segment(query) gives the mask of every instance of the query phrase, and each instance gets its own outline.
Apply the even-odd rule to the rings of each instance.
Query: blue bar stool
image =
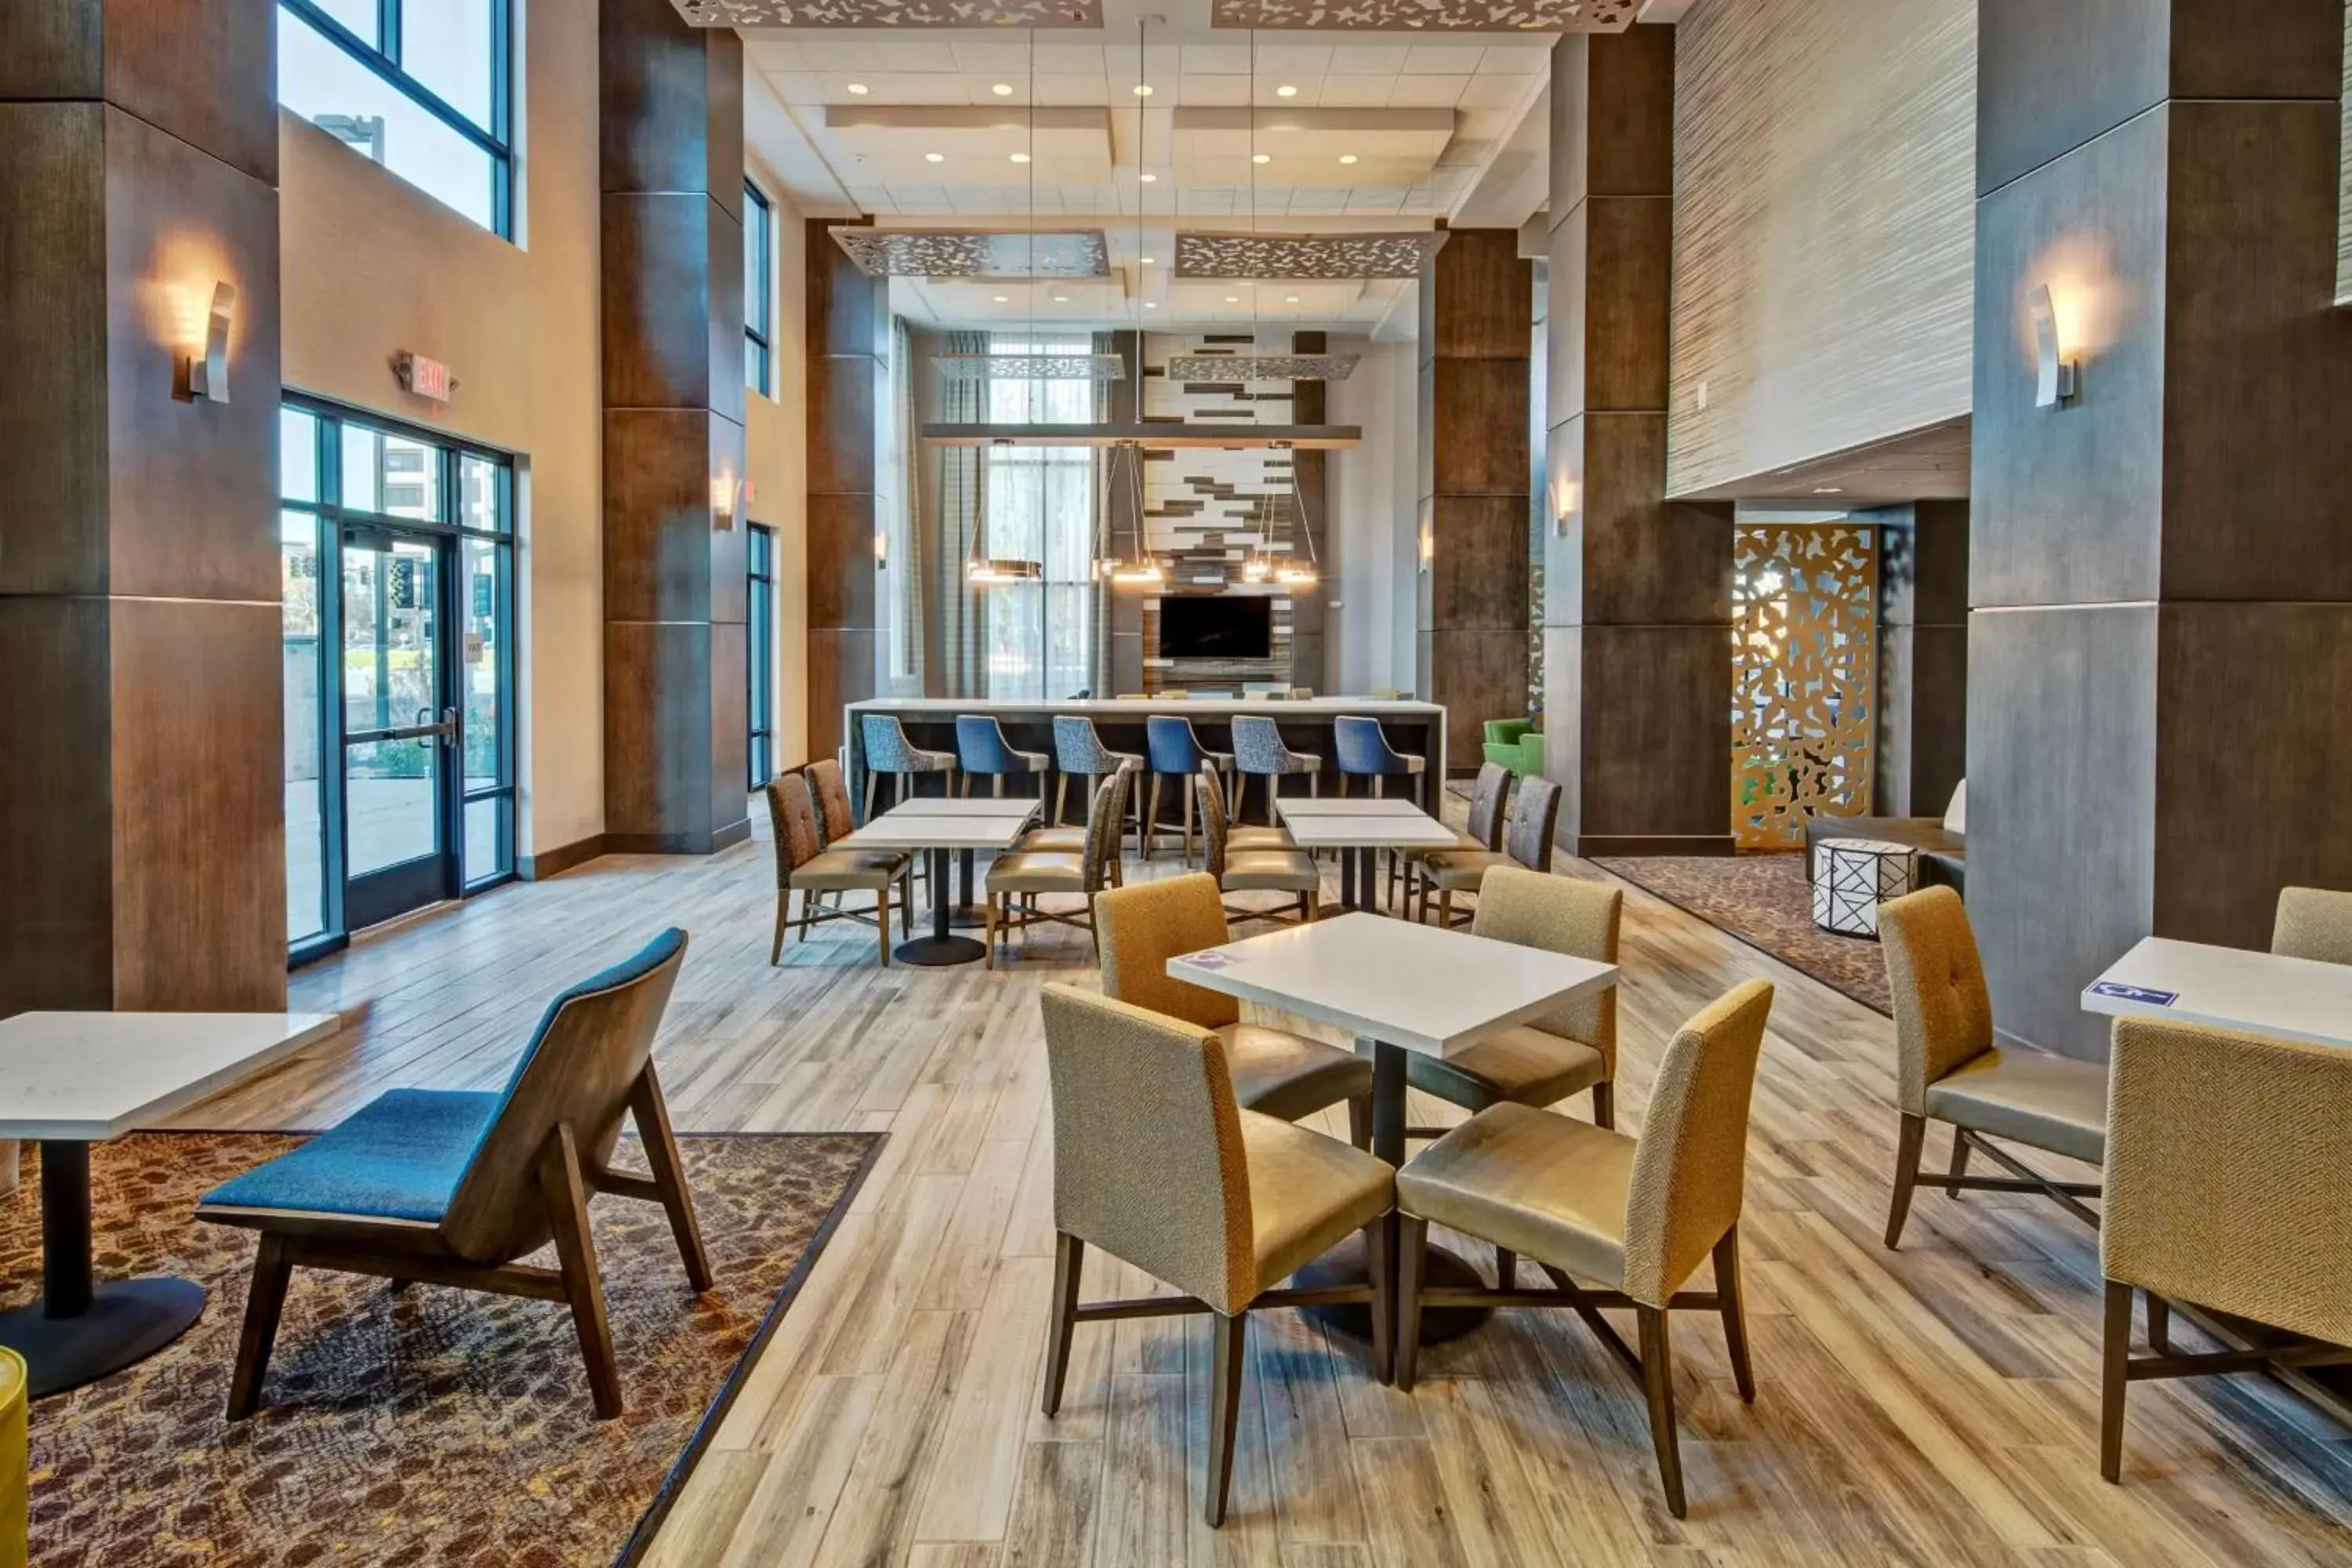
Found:
[[[897,716],[867,713],[860,715],[866,775],[864,795],[864,819],[870,821],[874,815],[876,787],[882,773],[893,777],[892,805],[902,803],[913,794],[913,780],[919,775],[934,773],[943,774],[943,794],[952,794],[957,760],[953,752],[929,751],[912,745]]]
[[[962,771],[961,793],[968,795],[973,775],[991,775],[992,795],[1003,796],[1005,774],[1036,775],[1041,800],[1044,793],[1044,778],[1051,760],[1047,754],[1019,751],[1011,746],[998,720],[989,716],[963,715],[956,719],[959,765]]]
[[[1111,775],[1124,765],[1140,772],[1146,760],[1139,755],[1112,752],[1104,745],[1090,717],[1057,715],[1052,721],[1055,752],[1055,765],[1059,773],[1055,792],[1054,826],[1062,824],[1068,779],[1074,774],[1084,778],[1090,809],[1097,778]],[[1139,826],[1140,801],[1135,801]]]
[[[1410,776],[1414,804],[1422,806],[1425,759],[1419,755],[1399,753],[1390,747],[1378,720],[1361,716],[1340,716],[1334,720],[1335,752],[1342,797],[1348,793],[1348,779],[1352,776],[1370,777],[1374,796],[1384,795],[1384,781],[1387,776]]]
[[[1149,861],[1154,833],[1159,826],[1161,783],[1164,776],[1179,776],[1183,862],[1189,866],[1192,858],[1194,808],[1203,762],[1213,764],[1222,792],[1230,795],[1230,776],[1234,760],[1232,754],[1209,752],[1201,743],[1190,720],[1180,716],[1157,715],[1147,718],[1147,749],[1150,776],[1149,798],[1142,822],[1141,858]]]
[[[1239,715],[1231,721],[1237,774],[1233,817],[1238,824],[1245,804],[1248,778],[1258,775],[1265,779],[1266,823],[1276,825],[1279,777],[1305,773],[1310,780],[1310,795],[1319,794],[1320,755],[1290,752],[1281,738],[1276,721],[1266,716]]]

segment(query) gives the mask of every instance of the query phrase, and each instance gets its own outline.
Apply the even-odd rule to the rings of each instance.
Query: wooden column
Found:
[[[1674,33],[1667,26],[1639,25],[1617,36],[1563,36],[1552,50],[1548,468],[1554,516],[1545,565],[1546,772],[1564,785],[1559,842],[1581,854],[1717,854],[1731,850],[1728,802],[1732,518],[1728,503],[1671,503],[1665,498],[1673,174]]]
[[[843,742],[844,705],[877,695],[878,600],[873,538],[882,521],[877,486],[876,418],[889,395],[887,356],[889,327],[887,281],[868,276],[855,264],[828,232],[839,220],[807,221],[807,558],[809,616],[807,677],[810,756],[831,757]]]
[[[1965,500],[1934,500],[1855,512],[1854,521],[1876,524],[1880,542],[1878,712],[1873,811],[1879,816],[1941,816],[1964,773],[1966,763],[1969,505]]]
[[[277,1009],[286,998],[280,570],[276,513],[279,389],[278,128],[272,74],[274,8],[243,0],[23,0],[0,7],[0,333],[9,365],[0,391],[0,1017],[35,1009]],[[236,289],[225,400],[191,396],[184,365],[221,282]]]
[[[1292,685],[1325,694],[1329,688],[1326,666],[1326,604],[1334,585],[1319,579],[1316,584],[1292,594]],[[1326,450],[1293,450],[1297,489],[1302,513],[1301,526],[1311,533],[1315,552],[1328,556],[1329,550]],[[1291,419],[1300,425],[1321,425],[1328,421],[1328,383],[1319,380],[1294,382]],[[1294,331],[1291,351],[1304,356],[1328,353],[1328,335],[1321,331]],[[1296,558],[1303,563],[1310,559],[1307,538],[1294,534],[1292,543]]]
[[[600,7],[604,527],[606,846],[625,852],[708,853],[746,837],[747,583],[745,574],[741,44],[732,29],[688,27],[667,0],[602,0]]]
[[[1524,716],[1527,706],[1527,510],[1528,504],[1528,361],[1533,304],[1531,265],[1518,258],[1515,230],[1456,229],[1423,268],[1420,289],[1419,490],[1421,517],[1430,552],[1419,575],[1417,693],[1448,709],[1448,773],[1474,772],[1479,763],[1483,721]]]
[[[1112,588],[1106,619],[1109,645],[1105,652],[1100,696],[1147,690],[1143,657],[1143,605],[1158,591]],[[1149,544],[1148,522],[1141,515],[1129,463],[1140,466],[1140,450],[1104,454],[1113,478],[1106,495],[1108,531],[1112,555],[1121,557]],[[1126,378],[1109,385],[1109,416],[1114,423],[1139,422],[1143,398],[1142,334],[1134,331],[1111,332],[1111,350],[1125,360]]]
[[[2003,1034],[2078,1056],[2104,1055],[2107,1029],[2079,1009],[2080,987],[2147,933],[2262,948],[2282,884],[2352,887],[2352,558],[2343,523],[2352,487],[2352,319],[2334,300],[2345,7],[2340,0],[2281,0],[2253,27],[2228,0],[2114,0],[2095,6],[1986,0],[1980,5],[1969,720],[1969,894]],[[2078,399],[2038,407],[2031,303],[2037,286],[2051,290],[2063,349],[2082,363]]]

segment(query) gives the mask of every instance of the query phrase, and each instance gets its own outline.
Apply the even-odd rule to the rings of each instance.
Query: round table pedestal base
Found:
[[[927,935],[904,942],[894,950],[894,956],[902,963],[919,966],[950,966],[977,961],[984,957],[985,948],[982,942],[965,937]]]
[[[48,1318],[40,1300],[0,1314],[0,1343],[18,1352],[27,1363],[29,1395],[35,1400],[75,1388],[147,1358],[174,1341],[200,1318],[207,1298],[202,1286],[173,1276],[98,1282],[89,1310],[74,1317]]]
[[[978,930],[985,927],[985,910],[980,906],[968,903],[950,905],[948,914],[948,925],[953,930]]]
[[[1298,1270],[1291,1282],[1300,1289],[1319,1289],[1364,1283],[1370,1276],[1363,1240],[1359,1232]],[[1487,1321],[1492,1310],[1483,1307],[1425,1308],[1423,1314],[1421,1342],[1423,1346],[1452,1341],[1473,1331]],[[1427,1250],[1423,1275],[1423,1283],[1431,1289],[1483,1289],[1487,1283],[1469,1263],[1449,1249],[1432,1244]],[[1366,1305],[1347,1304],[1301,1309],[1306,1313],[1347,1338],[1367,1344],[1370,1340],[1370,1310]]]

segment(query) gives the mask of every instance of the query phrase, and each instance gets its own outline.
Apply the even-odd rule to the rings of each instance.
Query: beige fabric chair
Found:
[[[1953,1197],[1967,1190],[2041,1193],[2095,1228],[2099,1216],[2079,1200],[2100,1195],[2097,1184],[2055,1182],[2042,1175],[1986,1139],[1998,1138],[2096,1165],[2104,1159],[2107,1083],[2102,1066],[2045,1054],[1995,1047],[1989,993],[1964,903],[1950,888],[1932,887],[1880,906],[1880,936],[1895,1014],[1900,1118],[1897,1160],[1885,1246],[1898,1246],[1918,1178],[1927,1121],[1939,1120],[1956,1130],[1949,1174],[1934,1182]],[[1967,1176],[1972,1149],[2015,1173],[2013,1179]]]
[[[1278,920],[1295,908],[1297,921],[1307,923],[1318,918],[1321,873],[1309,853],[1294,847],[1233,848],[1224,805],[1213,790],[1199,791],[1206,868],[1223,891],[1282,891],[1297,895],[1296,906],[1280,906],[1271,910],[1226,907],[1226,914],[1234,920]]]
[[[816,808],[806,779],[797,773],[773,777],[765,787],[776,847],[778,889],[771,964],[780,964],[788,926],[796,927],[804,942],[812,926],[835,920],[872,920],[877,929],[879,962],[887,968],[890,957],[889,924],[890,888],[909,877],[909,857],[903,852],[823,847]],[[876,898],[873,913],[840,908],[839,894],[853,890],[871,891]],[[911,889],[901,897],[901,927],[911,926]],[[802,896],[801,914],[795,921],[789,913],[791,895],[797,890]],[[829,896],[835,902],[823,908],[819,900]]]
[[[1025,848],[995,858],[984,879],[986,966],[994,967],[998,937],[1046,922],[1073,926],[1095,935],[1094,897],[1111,881],[1110,870],[1119,854],[1121,816],[1134,770],[1121,764],[1096,787],[1081,847],[1077,854]],[[1045,894],[1076,895],[1085,901],[1077,911],[1046,910],[1036,901]]]
[[[1348,1104],[1350,1141],[1357,1148],[1369,1148],[1372,1063],[1356,1053],[1279,1029],[1244,1022],[1237,999],[1170,976],[1166,965],[1172,957],[1225,944],[1232,938],[1217,883],[1207,874],[1191,874],[1101,893],[1095,902],[1104,993],[1117,999],[1210,1030],[1223,1043],[1236,1095],[1244,1108],[1294,1121],[1344,1100]]]
[[[810,762],[802,772],[809,783],[816,803],[818,825],[824,847],[835,847],[856,829],[856,820],[841,763],[836,760],[829,758]],[[911,888],[915,882],[928,880],[926,856],[909,852],[904,857],[908,862],[907,888],[909,893],[906,908],[912,909]],[[832,894],[833,904],[839,906],[840,894]]]
[[[1471,789],[1465,829],[1457,830],[1454,850],[1496,852],[1501,850],[1512,773],[1500,763],[1483,762]],[[1425,919],[1425,907],[1417,913],[1413,900],[1427,890],[1419,875],[1418,863],[1437,849],[1416,847],[1400,851],[1405,870],[1405,919]]]
[[[2352,1228],[2346,1226],[2347,1172],[2352,1172],[2352,1055],[2343,1050],[2242,1033],[2147,1019],[2120,1019],[2114,1026],[2101,1262],[2105,1285],[2100,1471],[2110,1482],[2119,1479],[2126,1395],[2129,1382],[2264,1369],[2281,1370],[2352,1362]],[[2307,1337],[2257,1348],[2179,1355],[2169,1350],[2168,1322],[2170,1302],[2199,1307]],[[2129,1355],[2134,1288],[2147,1293],[2152,1357]]]
[[[1481,1111],[1407,1163],[1397,1174],[1401,1235],[1397,1383],[1410,1390],[1417,1357],[1421,1308],[1448,1305],[1570,1307],[1645,1384],[1655,1454],[1669,1510],[1679,1519],[1685,1511],[1675,1416],[1667,1313],[1677,1309],[1719,1312],[1738,1391],[1748,1402],[1755,1394],[1740,1299],[1738,1249],[1750,1095],[1773,994],[1769,984],[1750,980],[1690,1018],[1667,1046],[1639,1140],[1521,1104],[1501,1103]],[[1538,1262],[1555,1284],[1552,1290],[1425,1289],[1420,1283],[1428,1226],[1433,1221]],[[1598,1315],[1601,1307],[1633,1307],[1638,1318],[1638,1355]],[[1700,1294],[1679,1289],[1711,1254],[1716,1289]]]
[[[1246,1313],[1253,1308],[1366,1301],[1371,1309],[1374,1373],[1385,1383],[1391,1373],[1386,1216],[1394,1205],[1393,1173],[1386,1163],[1345,1143],[1238,1106],[1223,1042],[1203,1028],[1065,985],[1047,984],[1042,998],[1052,1098],[1057,1263],[1041,1407],[1049,1418],[1058,1411],[1076,1323],[1205,1310],[1213,1315],[1203,1516],[1213,1527],[1223,1521],[1240,1404]],[[1181,1297],[1080,1304],[1084,1248],[1095,1246],[1181,1290]],[[1271,1288],[1355,1231],[1362,1231],[1371,1256],[1369,1284],[1287,1292]]]
[[[1480,849],[1439,849],[1424,855],[1416,865],[1422,886],[1421,918],[1426,920],[1429,891],[1434,890],[1439,896],[1439,924],[1449,927],[1454,923],[1454,900],[1456,894],[1477,894],[1488,869],[1515,865],[1537,871],[1548,871],[1562,795],[1561,786],[1551,781],[1532,775],[1523,780],[1504,832],[1504,849],[1500,852]]]
[[[1229,799],[1222,796],[1223,788],[1215,763],[1204,761],[1200,769],[1197,789],[1202,793],[1214,789],[1221,791],[1221,804],[1226,805],[1225,845],[1228,853],[1270,849],[1278,850],[1296,850],[1297,847],[1288,829],[1279,825],[1266,826],[1239,824],[1232,819]],[[1202,831],[1205,837],[1205,817]]]
[[[2352,892],[2291,887],[2281,889],[2271,950],[2275,954],[2340,964],[2352,964]]]

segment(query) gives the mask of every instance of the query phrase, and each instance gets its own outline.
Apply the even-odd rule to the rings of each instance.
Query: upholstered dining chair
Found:
[[[1191,865],[1193,850],[1194,795],[1205,765],[1213,777],[1230,773],[1234,762],[1232,754],[1209,751],[1202,744],[1190,719],[1176,715],[1151,715],[1146,721],[1147,752],[1150,779],[1148,797],[1142,816],[1141,858],[1149,860],[1160,820],[1162,779],[1174,777],[1179,796],[1184,864]],[[1223,791],[1229,786],[1221,782],[1214,786]]]
[[[943,793],[953,795],[957,760],[955,753],[928,750],[912,745],[898,717],[886,714],[860,714],[860,732],[864,743],[866,775],[863,818],[873,818],[877,786],[882,774],[892,777],[892,802],[894,805],[910,797],[919,776],[929,773],[943,774]]]
[[[1318,917],[1321,883],[1320,869],[1307,851],[1253,839],[1254,847],[1235,848],[1230,841],[1224,805],[1213,788],[1198,792],[1203,824],[1204,858],[1208,872],[1223,892],[1274,891],[1293,893],[1297,903],[1268,910],[1246,910],[1226,905],[1226,914],[1234,920],[1280,920],[1295,909],[1297,923],[1311,922]],[[1257,829],[1261,834],[1279,829]]]
[[[1489,869],[1514,865],[1538,872],[1548,872],[1562,794],[1558,783],[1532,775],[1523,780],[1504,830],[1502,852],[1463,848],[1432,850],[1413,864],[1422,887],[1420,918],[1426,921],[1429,892],[1438,894],[1440,926],[1454,925],[1454,901],[1457,894],[1478,895]]]
[[[624,1401],[588,1215],[589,1200],[604,1194],[661,1204],[696,1292],[710,1289],[712,1277],[650,1054],[688,945],[685,932],[671,928],[628,959],[565,990],[551,1002],[502,1092],[394,1089],[310,1142],[215,1188],[199,1202],[197,1219],[258,1231],[259,1243],[226,1410],[232,1421],[257,1411],[292,1268],[313,1268],[569,1303],[598,1418],[621,1415]],[[635,1120],[651,1177],[617,1171],[611,1163],[625,1116]],[[520,1261],[552,1239],[559,1261],[553,1269]]]
[[[1073,775],[1084,779],[1088,800],[1096,799],[1095,780],[1114,774],[1124,765],[1141,772],[1147,760],[1141,755],[1111,751],[1101,740],[1092,719],[1082,715],[1056,715],[1052,721],[1055,765],[1059,774],[1055,782],[1053,826],[1063,824],[1067,783]]]
[[[1006,774],[1036,777],[1040,797],[1051,759],[1048,753],[1023,752],[1012,746],[998,719],[985,715],[959,715],[956,720],[958,765],[962,774],[961,793],[969,795],[971,778],[980,774],[990,777],[992,795],[1003,796]]]
[[[2352,1363],[2352,1237],[2345,1226],[2344,1182],[2352,1118],[2352,1055],[2339,1048],[2147,1018],[2123,1018],[2113,1028],[2100,1258],[2105,1284],[2100,1473],[2110,1482],[2119,1481],[2127,1385],[2134,1381]],[[2169,1343],[2168,1315],[2174,1303],[2206,1309],[2302,1337],[2245,1350],[2179,1354]],[[2134,1358],[2130,1344],[2134,1289],[2146,1294],[2151,1357]]]
[[[2321,962],[2352,965],[2352,892],[2297,887],[2283,888],[2278,899],[2271,951],[2275,954]]]
[[[1399,1258],[1397,1384],[1412,1388],[1423,1306],[1568,1307],[1575,1311],[1645,1386],[1656,1459],[1669,1510],[1679,1519],[1686,1513],[1675,1424],[1668,1321],[1675,1310],[1719,1312],[1738,1392],[1744,1402],[1756,1396],[1740,1294],[1738,1246],[1750,1096],[1773,992],[1766,982],[1749,980],[1686,1021],[1666,1047],[1639,1139],[1507,1101],[1482,1110],[1398,1170],[1398,1206],[1403,1220]],[[1426,1289],[1421,1282],[1428,1224],[1435,1222],[1536,1261],[1554,1283],[1551,1290]],[[1602,1307],[1632,1307],[1638,1320],[1638,1354],[1598,1314]],[[1699,1263],[1712,1255],[1715,1289],[1706,1293],[1681,1289]]]
[[[1244,813],[1249,778],[1254,776],[1265,779],[1266,823],[1272,825],[1279,821],[1276,806],[1280,777],[1303,774],[1308,778],[1310,795],[1318,795],[1322,758],[1318,754],[1291,752],[1283,741],[1277,722],[1268,716],[1238,714],[1231,721],[1236,777],[1231,816],[1237,822]]]
[[[1349,777],[1368,777],[1371,795],[1384,795],[1385,778],[1391,776],[1410,778],[1414,804],[1422,805],[1426,760],[1423,756],[1398,752],[1390,746],[1380,721],[1366,716],[1339,716],[1334,719],[1334,749],[1341,795],[1346,795]]]
[[[797,928],[804,942],[812,927],[835,920],[872,921],[877,927],[881,966],[887,967],[890,960],[889,917],[891,886],[902,883],[901,924],[911,930],[911,858],[907,852],[825,847],[807,780],[798,774],[782,774],[771,780],[765,788],[774,839],[778,879],[776,913],[770,964],[780,964],[788,928]],[[838,896],[856,889],[874,894],[873,911],[841,908]],[[789,911],[793,893],[802,894],[801,912],[796,921]]]
[[[837,846],[856,829],[857,821],[841,763],[833,757],[810,762],[801,771],[809,783],[814,797],[823,847],[829,849]],[[927,858],[918,854],[908,855],[908,887],[927,879]],[[841,895],[835,893],[831,901],[838,905]]]
[[[1118,858],[1124,802],[1130,786],[1134,770],[1120,765],[1097,787],[1090,805],[1082,846],[1077,853],[1021,847],[993,859],[985,876],[985,966],[994,968],[999,938],[1040,923],[1057,923],[1083,929],[1100,945],[1095,910],[1097,893],[1111,883],[1109,866]],[[1083,904],[1076,910],[1048,910],[1037,902],[1041,895],[1079,896]]]
[[[1456,842],[1449,847],[1472,852],[1497,853],[1501,850],[1513,772],[1498,763],[1483,762],[1472,785],[1464,829],[1456,829]],[[1425,919],[1426,910],[1416,910],[1412,900],[1425,889],[1419,874],[1419,862],[1435,849],[1415,847],[1402,851],[1405,868],[1406,919]]]
[[[1221,893],[1213,877],[1194,873],[1104,892],[1095,901],[1104,994],[1208,1029],[1223,1043],[1236,1095],[1244,1108],[1294,1121],[1338,1103],[1347,1104],[1351,1144],[1369,1149],[1373,1066],[1368,1057],[1281,1029],[1244,1022],[1237,999],[1172,977],[1166,971],[1171,958],[1225,944],[1232,939]]]
[[[1952,889],[1937,885],[1879,906],[1880,938],[1895,1011],[1900,1121],[1895,1181],[1885,1245],[1898,1247],[1918,1178],[1927,1124],[1933,1119],[1954,1128],[1950,1173],[1928,1179],[1954,1197],[1968,1190],[2038,1193],[2052,1198],[2075,1217],[2096,1228],[2100,1217],[2080,1200],[2101,1195],[2097,1184],[2060,1182],[2037,1173],[1988,1139],[1997,1138],[2095,1165],[2104,1162],[2108,1084],[2105,1067],[2058,1056],[1995,1047],[1989,991],[1964,903]],[[1965,1174],[1972,1149],[2014,1173],[2012,1178],[1973,1177]]]
[[[1058,1415],[1075,1327],[1081,1323],[1206,1311],[1213,1316],[1202,1514],[1213,1528],[1223,1522],[1241,1404],[1246,1315],[1254,1309],[1366,1301],[1371,1309],[1373,1373],[1384,1383],[1390,1375],[1391,1321],[1386,1216],[1393,1207],[1394,1174],[1384,1162],[1339,1141],[1238,1105],[1224,1043],[1211,1030],[1091,993],[1049,984],[1041,997],[1051,1087],[1055,1185],[1055,1271],[1042,1395],[1044,1415]],[[1096,1247],[1174,1288],[1181,1295],[1087,1304],[1078,1299],[1086,1247]],[[1368,1284],[1310,1289],[1276,1289],[1292,1273],[1355,1231],[1364,1234],[1371,1259]]]
[[[1199,792],[1217,793],[1225,807],[1225,843],[1227,854],[1248,850],[1268,849],[1295,850],[1298,847],[1287,827],[1280,825],[1243,825],[1233,820],[1229,795],[1223,787],[1213,763],[1204,761],[1199,769],[1200,782],[1196,787]],[[1206,816],[1202,807],[1202,832],[1205,844]]]

